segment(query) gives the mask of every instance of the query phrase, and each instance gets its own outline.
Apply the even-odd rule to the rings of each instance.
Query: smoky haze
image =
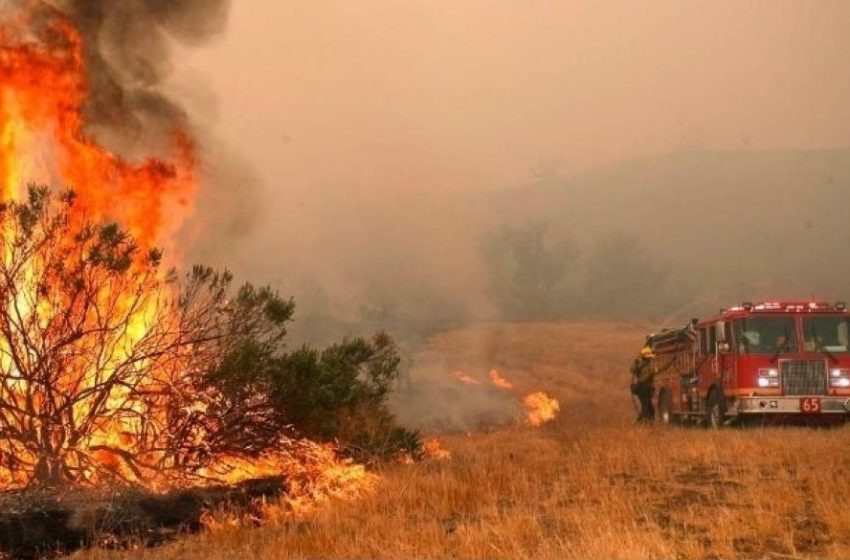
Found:
[[[453,321],[550,315],[634,314],[664,319],[703,312],[739,297],[842,295],[848,234],[840,211],[850,200],[850,103],[850,4],[844,1],[758,3],[702,1],[608,2],[374,1],[285,2],[256,0],[232,4],[226,33],[210,47],[192,51],[179,45],[165,89],[184,100],[192,118],[237,152],[260,186],[246,191],[240,174],[232,175],[232,197],[211,193],[214,207],[200,214],[196,258],[229,266],[253,280],[270,282],[297,297],[300,321],[329,321],[354,329],[362,323]],[[494,265],[501,249],[534,246],[534,239],[521,233],[534,224],[547,224],[541,246],[551,249],[549,262],[527,267],[564,283],[541,295],[532,277],[534,308],[501,305],[492,284],[517,276],[517,264]],[[526,301],[523,290],[507,284],[502,296]],[[507,224],[514,230],[493,242],[493,235]],[[216,177],[217,158],[206,159],[210,174]]]

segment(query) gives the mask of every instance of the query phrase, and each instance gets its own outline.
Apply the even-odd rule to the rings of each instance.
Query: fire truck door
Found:
[[[715,325],[716,353],[716,358],[714,362],[716,366],[715,372],[718,384],[727,390],[734,381],[734,377],[731,370],[734,364],[731,358],[731,352],[730,329],[728,323],[721,321]]]
[[[709,387],[714,383],[718,369],[715,330],[713,325],[704,326],[699,329],[699,354],[700,356],[697,367],[698,373],[698,385],[700,395],[705,399]]]

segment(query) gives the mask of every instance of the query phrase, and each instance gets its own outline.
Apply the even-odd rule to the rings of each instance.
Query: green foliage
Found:
[[[387,398],[398,376],[401,360],[393,339],[382,331],[369,339],[361,338],[345,339],[322,350],[308,344],[287,353],[282,345],[287,325],[294,313],[294,302],[279,297],[273,290],[245,284],[229,303],[232,330],[246,334],[222,354],[222,358],[206,377],[207,387],[213,387],[226,397],[227,407],[217,415],[224,421],[221,433],[248,432],[252,437],[241,439],[256,444],[255,451],[260,451],[278,434],[290,432],[320,441],[336,442],[359,461],[387,459],[403,451],[417,457],[421,446],[418,433],[399,427],[387,406]],[[206,269],[195,272],[212,285],[226,286],[225,279]]]
[[[220,423],[219,433],[228,441],[241,441],[245,451],[257,453],[274,444],[275,438],[286,433],[301,435],[320,441],[335,441],[360,460],[381,459],[406,451],[415,455],[419,447],[418,434],[399,428],[385,402],[399,371],[400,357],[392,339],[386,333],[379,333],[370,339],[346,339],[323,350],[307,345],[287,352],[283,344],[286,328],[294,312],[294,301],[281,298],[273,289],[244,284],[231,299],[226,297],[232,277],[228,272],[221,273],[205,267],[194,267],[182,293],[192,299],[193,285],[204,286],[205,292],[228,313],[226,345],[218,350],[219,358],[204,377],[205,389],[224,396],[213,413]]]
[[[322,351],[306,346],[282,358],[271,399],[285,414],[287,420],[309,436],[323,440],[335,439],[351,449],[385,456],[398,450],[407,434],[398,429],[386,405],[386,399],[399,371],[400,358],[392,339],[382,332],[368,341],[361,338],[345,340]]]
[[[101,225],[94,239],[94,243],[89,251],[89,260],[92,264],[100,266],[112,272],[126,272],[133,262],[133,257],[138,249],[128,234],[122,230],[116,223]]]
[[[400,358],[392,339],[383,332],[368,340],[362,338],[346,339],[323,350],[307,345],[288,353],[276,354],[255,340],[248,340],[233,350],[208,379],[229,397],[231,402],[248,403],[264,402],[270,406],[272,423],[280,430],[290,428],[299,434],[321,441],[335,441],[359,460],[387,459],[403,450],[415,456],[420,446],[418,434],[399,427],[387,407],[386,400],[399,371]]]

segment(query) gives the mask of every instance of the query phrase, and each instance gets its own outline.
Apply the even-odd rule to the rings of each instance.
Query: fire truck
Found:
[[[699,422],[713,428],[748,418],[788,419],[793,418],[846,420],[850,415],[850,314],[845,303],[799,302],[776,302],[744,303],[704,319],[694,319],[684,327],[664,330],[649,335],[646,342],[653,350],[653,364],[657,372],[654,380],[657,420],[662,423]]]

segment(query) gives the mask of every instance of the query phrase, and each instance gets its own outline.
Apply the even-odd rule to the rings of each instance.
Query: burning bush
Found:
[[[5,485],[118,480],[152,485],[226,476],[230,458],[258,457],[282,445],[300,426],[306,433],[329,439],[341,434],[353,439],[359,432],[341,420],[343,415],[364,418],[375,412],[383,431],[395,429],[382,401],[397,372],[398,358],[391,340],[383,334],[371,341],[347,341],[320,353],[308,347],[287,355],[281,344],[295,305],[271,290],[245,285],[232,295],[232,275],[197,266],[184,276],[160,270],[161,254],[155,250],[141,251],[129,234],[115,225],[96,226],[74,209],[74,193],[53,196],[45,187],[31,187],[25,201],[7,203],[0,208],[0,357],[0,477]]]
[[[55,2],[15,0],[0,11],[0,199],[8,201],[0,209],[0,486],[120,481],[158,488],[210,479],[232,482],[258,475],[279,474],[319,481],[324,473],[350,474],[331,448],[298,437],[298,428],[313,436],[358,444],[363,433],[398,434],[382,400],[399,364],[390,338],[346,341],[321,353],[309,347],[287,354],[282,343],[295,306],[270,289],[246,285],[236,290],[231,274],[197,266],[182,276],[165,270],[159,246],[171,250],[196,205],[198,156],[187,118],[155,90],[154,83],[121,65],[120,77],[109,62],[127,61],[124,43],[154,45],[149,62],[157,64],[174,34],[185,39],[206,33],[206,17],[228,3],[168,2],[135,2],[132,10],[117,2]],[[133,138],[133,160],[102,147],[92,130],[108,121],[120,138],[129,132],[119,125],[155,121],[157,129]],[[68,186],[72,192],[57,194],[44,187],[27,187],[26,179]],[[136,65],[148,78],[154,65]]]
[[[47,189],[31,187],[26,201],[7,203],[0,213],[0,239],[4,252],[0,265],[0,475],[9,483],[91,481],[106,474],[126,480],[143,480],[175,471],[182,475],[205,474],[218,456],[229,452],[256,453],[272,444],[276,435],[258,429],[266,412],[261,405],[241,417],[239,430],[229,416],[233,408],[220,394],[207,390],[199,381],[231,350],[249,340],[262,349],[271,347],[281,339],[294,306],[269,290],[244,286],[235,298],[227,297],[232,277],[198,266],[183,278],[159,272],[161,255],[156,249],[141,253],[131,237],[115,225],[96,226],[74,212],[74,194],[52,197]]]

